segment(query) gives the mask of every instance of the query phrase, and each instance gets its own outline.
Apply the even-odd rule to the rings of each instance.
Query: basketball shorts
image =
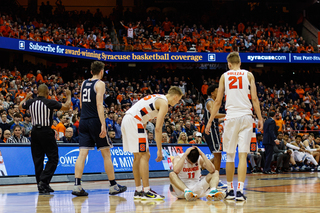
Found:
[[[80,123],[79,124],[79,148],[82,149],[88,149],[93,150],[96,143],[96,145],[98,150],[104,149],[107,148],[111,148],[113,147],[111,142],[108,137],[108,132],[106,137],[104,138],[100,138],[99,135],[101,131],[101,123],[99,118],[91,118],[89,119],[81,119]]]
[[[128,151],[132,153],[146,152],[150,150],[149,149],[147,137],[147,133],[144,127],[142,122],[141,122],[135,118],[130,114],[126,114],[123,119],[122,122],[121,128],[123,144],[123,151]]]
[[[294,161],[295,160],[297,162],[301,162],[305,160],[306,156],[306,154],[302,152],[300,152],[296,150],[293,152]]]
[[[205,177],[199,181],[194,183],[190,185],[191,184],[186,184],[189,189],[194,193],[197,194],[198,198],[205,197],[210,191],[209,186],[209,182],[208,184]],[[170,184],[169,188],[172,195],[178,198],[184,198],[184,191],[182,191],[177,188],[172,184]]]
[[[221,153],[223,151],[222,147],[222,143],[221,143],[219,131],[218,127],[216,127],[212,126],[209,135],[208,135],[204,133],[204,137],[209,148],[211,153]]]
[[[238,152],[242,152],[249,153],[250,151],[250,146],[253,128],[253,119],[251,115],[246,115],[244,116],[235,118],[227,119],[224,124],[223,143],[223,150],[228,153],[235,153],[236,149],[237,145],[238,147]]]

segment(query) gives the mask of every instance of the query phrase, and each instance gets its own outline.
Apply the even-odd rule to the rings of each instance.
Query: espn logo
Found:
[[[25,50],[25,41],[19,41],[19,49],[21,50]]]
[[[208,54],[208,59],[209,63],[211,61],[216,61],[216,55],[214,54]]]

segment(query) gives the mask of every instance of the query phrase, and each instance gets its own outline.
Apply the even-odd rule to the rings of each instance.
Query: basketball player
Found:
[[[209,135],[205,134],[204,135],[207,144],[208,144],[210,151],[214,156],[214,158],[210,160],[214,163],[215,168],[218,172],[219,174],[221,162],[221,154],[222,150],[220,137],[219,130],[219,118],[224,118],[226,114],[222,114],[218,113],[215,117],[213,124],[210,131]],[[218,86],[216,85],[212,85],[208,87],[207,92],[208,98],[205,104],[204,111],[205,109],[204,118],[205,125],[207,124],[210,117],[210,111],[212,110],[213,104],[216,98],[218,90]],[[228,186],[220,181],[219,180],[218,187],[218,188],[222,189],[227,187]]]
[[[168,104],[172,106],[176,105],[183,95],[181,89],[176,86],[172,86],[169,90],[167,95],[150,95],[145,97],[140,100],[127,111],[123,119],[121,127],[123,138],[123,150],[126,151],[132,152],[134,156],[133,168],[133,172],[136,188],[134,196],[135,199],[141,199],[145,200],[150,199],[164,199],[164,196],[158,194],[149,188],[149,163],[150,155],[147,140],[147,132],[145,128],[148,121],[157,117],[155,128],[155,139],[157,146],[157,155],[156,162],[160,162],[162,159],[162,128],[165,116],[168,111]],[[141,178],[144,187],[142,192]]]
[[[173,159],[173,172],[169,173],[170,181],[170,188],[171,194],[178,198],[184,198],[188,201],[193,201],[197,199],[197,198],[206,197],[208,201],[219,200],[223,199],[226,195],[223,193],[218,191],[216,187],[219,181],[219,172],[217,171],[212,163],[198,147],[194,146],[187,149],[185,153],[180,154]],[[204,178],[200,181],[201,173],[201,168],[209,170],[209,174]]]
[[[100,151],[104,160],[104,167],[111,185],[109,191],[110,196],[126,191],[127,187],[117,184],[115,180],[114,170],[111,158],[110,148],[113,148],[107,136],[106,124],[104,116],[103,98],[105,93],[105,83],[101,81],[104,74],[104,63],[95,60],[91,65],[92,78],[87,80],[82,83],[80,97],[81,119],[79,125],[79,155],[75,167],[75,185],[72,194],[78,196],[86,196],[89,194],[81,187],[81,179],[83,172],[85,161],[89,151],[94,149],[95,144]]]
[[[219,81],[219,86],[216,100],[213,104],[213,106],[209,120],[205,130],[206,134],[210,133],[212,123],[221,105],[223,95],[225,92],[226,99],[226,103],[225,107],[227,112],[225,120],[225,126],[223,136],[223,150],[227,152],[227,161],[226,165],[227,181],[228,188],[227,191],[226,199],[235,199],[240,201],[247,200],[243,193],[244,182],[246,177],[247,165],[247,153],[250,152],[250,145],[253,128],[252,107],[250,100],[251,97],[253,106],[258,117],[258,127],[259,131],[262,131],[263,125],[263,120],[261,114],[259,102],[256,91],[254,76],[249,71],[239,69],[241,64],[239,53],[233,52],[228,55],[227,59],[229,70],[222,75]],[[236,196],[235,195],[233,186],[234,164],[235,152],[238,144],[239,159],[238,172],[238,186]]]

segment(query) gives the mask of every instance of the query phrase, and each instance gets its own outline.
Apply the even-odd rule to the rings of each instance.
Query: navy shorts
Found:
[[[108,137],[108,132],[105,138],[100,138],[99,135],[101,131],[101,123],[99,118],[91,118],[89,119],[81,119],[79,125],[79,147],[85,149],[94,149],[95,143],[96,145],[98,150],[106,148],[112,148],[112,144],[109,138]]]
[[[206,142],[209,147],[211,153],[221,153],[223,151],[222,148],[222,144],[220,138],[219,129],[216,127],[211,127],[211,131],[210,131],[209,135],[208,135],[204,133],[204,137],[206,141]]]

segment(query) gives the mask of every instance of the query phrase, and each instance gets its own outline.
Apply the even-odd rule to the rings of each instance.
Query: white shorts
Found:
[[[253,129],[253,119],[251,115],[246,115],[241,117],[228,119],[224,122],[223,143],[223,150],[228,153],[235,153],[237,145],[238,145],[238,152],[250,153],[250,146]]]
[[[199,198],[204,197],[210,192],[209,186],[209,182],[208,184],[205,177],[199,181],[194,183],[194,184],[189,187],[188,187],[193,193],[197,194],[198,199]],[[182,191],[178,189],[172,184],[170,184],[170,191],[172,195],[178,198],[184,198],[184,191]]]
[[[304,161],[306,157],[306,153],[300,152],[295,150],[293,153],[294,157],[294,159],[296,162],[300,162]]]
[[[149,151],[148,147],[147,133],[142,123],[131,115],[130,114],[126,114],[123,119],[122,122],[121,128],[123,143],[123,151],[127,151],[132,153],[147,152]]]

